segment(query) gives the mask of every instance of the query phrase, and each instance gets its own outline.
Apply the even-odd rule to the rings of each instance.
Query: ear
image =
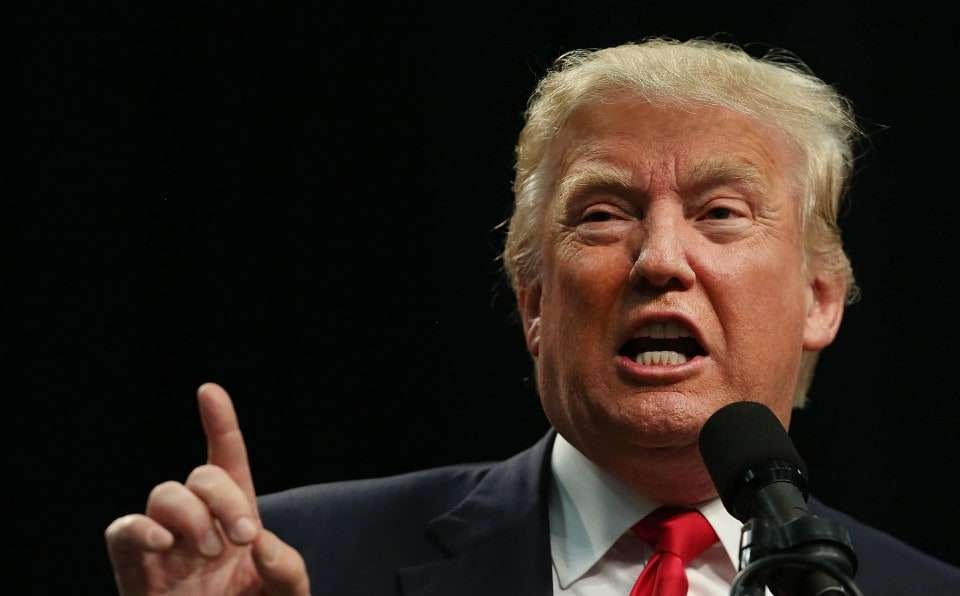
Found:
[[[535,359],[539,356],[541,324],[542,292],[542,285],[539,280],[530,284],[519,287],[517,293],[518,308],[521,316],[524,334],[528,350]]]
[[[806,293],[806,314],[803,341],[803,349],[807,351],[819,351],[832,343],[838,331],[842,317],[846,300],[846,285],[840,275],[833,273],[818,273],[809,280]]]

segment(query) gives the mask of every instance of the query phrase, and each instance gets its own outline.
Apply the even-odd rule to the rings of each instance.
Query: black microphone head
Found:
[[[753,495],[757,490],[774,482],[783,481],[796,484],[805,500],[808,496],[806,467],[779,419],[765,405],[754,402],[736,402],[721,408],[708,419],[699,435],[699,447],[702,458],[726,509],[735,517],[745,522],[755,515],[750,509]]]

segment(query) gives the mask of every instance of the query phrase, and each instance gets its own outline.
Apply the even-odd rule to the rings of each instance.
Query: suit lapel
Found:
[[[476,596],[494,594],[503,595],[550,596],[552,589],[548,512],[548,493],[550,482],[549,456],[555,434],[552,430],[532,448],[494,466],[463,501],[451,510],[432,520],[427,527],[427,534],[438,546],[443,556],[435,561],[398,570],[398,579],[404,596]]]

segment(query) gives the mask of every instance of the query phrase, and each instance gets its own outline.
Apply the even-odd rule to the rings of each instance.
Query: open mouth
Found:
[[[638,330],[634,337],[623,344],[618,352],[622,356],[626,357],[642,365],[674,366],[683,364],[699,356],[705,356],[707,352],[688,329],[679,322],[671,320],[666,322],[658,322],[646,324]]]

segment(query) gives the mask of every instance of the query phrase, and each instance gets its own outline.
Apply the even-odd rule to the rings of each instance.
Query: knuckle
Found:
[[[241,515],[247,513],[247,506],[241,490],[223,469],[217,466],[209,465],[195,469],[185,485],[195,494],[211,509],[219,513],[227,513],[231,515]]]
[[[148,498],[148,502],[154,502],[167,501],[173,498],[179,491],[181,487],[180,483],[171,480],[159,484],[152,489]]]
[[[126,534],[130,532],[133,525],[137,519],[135,515],[130,514],[118,518],[112,521],[107,527],[104,532],[105,538],[108,542],[116,542],[122,540]]]
[[[151,492],[147,504],[147,517],[153,517],[158,513],[180,517],[191,512],[193,508],[189,496],[189,491],[181,483],[174,481],[168,481],[156,486]]]
[[[225,473],[220,467],[210,464],[205,464],[194,469],[189,476],[186,482],[186,487],[196,490],[200,490],[206,492],[213,490],[221,483]]]

